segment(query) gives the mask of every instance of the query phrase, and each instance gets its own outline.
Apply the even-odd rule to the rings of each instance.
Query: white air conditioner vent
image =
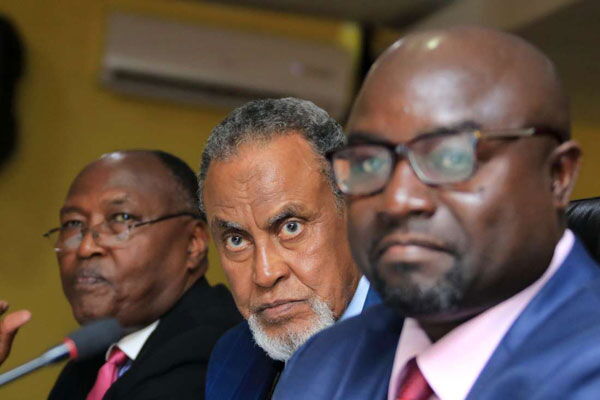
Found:
[[[103,61],[102,80],[106,85],[121,92],[153,97],[165,98],[188,103],[209,104],[227,107],[234,107],[256,98],[293,96],[310,100],[327,110],[334,117],[341,117],[345,112],[353,80],[352,55],[342,48],[304,41],[209,26],[185,24],[148,17],[117,13],[109,16],[106,49]]]

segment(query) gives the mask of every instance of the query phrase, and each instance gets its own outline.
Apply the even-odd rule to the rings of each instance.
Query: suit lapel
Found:
[[[491,382],[498,377],[501,372],[506,370],[517,354],[520,348],[526,341],[535,339],[536,335],[543,334],[544,323],[553,315],[588,282],[598,277],[600,273],[596,264],[591,260],[579,241],[576,240],[571,251],[561,266],[540,291],[530,302],[508,331],[494,352],[469,393],[466,399],[477,399],[484,398],[486,390]]]
[[[207,387],[207,397],[222,400],[244,399],[253,400],[264,399],[270,390],[273,381],[278,371],[283,368],[283,363],[273,360],[259,347],[255,343],[246,321],[234,329],[234,334],[228,335],[226,348],[219,349],[219,361],[210,360],[218,365],[218,370],[213,372],[212,382]]]
[[[338,399],[382,399],[386,398],[398,340],[404,320],[387,307],[380,306],[381,312],[370,314],[365,329],[360,330],[360,338],[353,343],[352,356],[348,358],[344,357],[344,365],[340,367],[340,375],[338,389],[333,398]]]
[[[205,278],[200,278],[182,297],[171,310],[164,315],[155,330],[149,337],[136,358],[133,362],[131,368],[111,386],[106,396],[110,399],[110,395],[117,393],[121,396],[126,395],[128,391],[140,382],[149,376],[158,374],[162,371],[169,370],[171,366],[164,357],[155,357],[163,348],[165,343],[171,338],[176,336],[180,332],[190,329],[194,323],[191,319],[186,316],[186,311],[191,307],[196,307],[200,304],[202,304],[201,299],[203,293],[209,286]],[[195,350],[189,349],[191,353]]]
[[[270,392],[274,381],[279,372],[283,369],[283,362],[273,360],[266,355],[262,349],[257,347],[249,354],[250,360],[245,364],[243,375],[239,382],[239,384],[232,394],[232,399],[264,400]]]
[[[363,308],[362,312],[363,311],[369,307],[374,305],[381,304],[382,302],[381,298],[374,288],[370,284],[369,288],[365,302]]]
[[[65,367],[59,376],[48,398],[51,400],[72,399],[72,400],[85,399],[95,382],[98,371],[105,361],[103,353],[90,359],[81,361],[70,361]]]

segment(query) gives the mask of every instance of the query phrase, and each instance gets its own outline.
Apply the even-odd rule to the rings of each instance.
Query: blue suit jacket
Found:
[[[273,360],[259,347],[255,344],[247,322],[243,322],[231,329],[221,337],[212,352],[208,367],[205,399],[210,400],[228,400],[233,399],[246,400],[265,399],[270,391],[277,373],[283,369],[283,362]],[[370,288],[364,305],[363,310],[372,305],[381,303],[379,296],[374,290]]]
[[[545,400],[549,399],[574,400],[600,399],[600,268],[588,255],[577,240],[571,252],[555,274],[532,300],[510,328],[498,346],[467,396],[467,400],[505,400],[510,399]],[[275,392],[274,399],[287,400],[303,399],[386,400],[388,386],[403,319],[383,305],[379,305],[354,318],[347,320],[314,336],[289,361]]]

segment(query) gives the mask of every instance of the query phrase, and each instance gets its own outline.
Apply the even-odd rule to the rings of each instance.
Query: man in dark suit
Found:
[[[223,286],[211,287],[204,277],[207,267],[207,235],[205,229],[205,217],[199,212],[196,198],[197,184],[194,172],[180,159],[160,151],[126,151],[110,153],[90,164],[80,173],[72,184],[60,213],[61,226],[46,233],[57,252],[63,289],[78,322],[83,323],[105,317],[114,317],[131,332],[96,358],[66,364],[48,398],[61,400],[78,399],[203,399],[206,369],[212,347],[223,333],[241,320],[230,294]]]
[[[600,389],[600,269],[566,225],[564,214],[579,165],[580,149],[570,138],[567,102],[552,63],[534,47],[517,37],[489,29],[464,27],[412,34],[394,44],[375,64],[363,85],[349,118],[349,145],[331,156],[338,187],[348,196],[349,236],[354,258],[386,302],[313,338],[290,361],[273,397],[286,400],[303,399],[596,399]]]
[[[285,361],[312,335],[338,321],[358,314],[365,308],[380,301],[369,283],[358,271],[351,257],[346,237],[346,212],[340,193],[335,188],[325,154],[343,144],[345,139],[340,127],[327,113],[308,101],[289,98],[251,102],[235,110],[213,130],[203,154],[200,176],[200,200],[238,308],[247,321],[226,333],[216,346],[211,357],[207,380],[206,398],[218,400],[236,399],[245,400],[270,398]]]

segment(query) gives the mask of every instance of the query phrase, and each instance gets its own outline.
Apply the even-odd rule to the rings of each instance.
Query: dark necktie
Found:
[[[276,386],[281,376],[281,374],[285,366],[285,362],[275,361],[273,362],[275,372],[272,384],[266,398],[266,400],[271,400],[273,395],[275,391]]]
[[[395,399],[398,400],[427,400],[433,393],[433,391],[418,367],[415,357],[407,362],[406,372],[397,392]]]

